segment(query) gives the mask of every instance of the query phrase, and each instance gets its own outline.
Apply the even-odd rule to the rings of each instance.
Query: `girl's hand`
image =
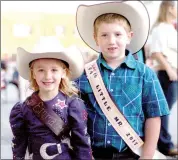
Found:
[[[176,71],[173,69],[171,68],[167,70],[167,74],[168,74],[170,82],[171,81],[177,81],[178,80],[178,76]]]

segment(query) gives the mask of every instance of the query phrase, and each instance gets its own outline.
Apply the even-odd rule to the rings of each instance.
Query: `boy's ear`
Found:
[[[134,34],[133,31],[130,31],[128,34],[128,39],[127,44],[130,44],[130,40],[131,41]]]

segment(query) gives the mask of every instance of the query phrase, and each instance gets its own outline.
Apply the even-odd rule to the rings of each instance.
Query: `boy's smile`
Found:
[[[116,50],[117,52],[118,47],[109,47],[108,50],[109,52],[114,53]]]

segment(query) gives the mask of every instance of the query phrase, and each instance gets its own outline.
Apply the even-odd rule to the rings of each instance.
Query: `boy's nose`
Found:
[[[109,42],[110,44],[114,44],[115,42],[115,37],[114,36],[110,36],[109,38]]]

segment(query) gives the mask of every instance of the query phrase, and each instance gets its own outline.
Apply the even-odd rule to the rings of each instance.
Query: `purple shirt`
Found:
[[[51,106],[54,112],[58,115],[63,119],[64,123],[70,127],[70,142],[73,149],[71,151],[66,143],[62,142],[60,137],[55,135],[51,130],[36,117],[32,110],[23,103],[17,103],[12,109],[10,115],[10,123],[12,131],[14,136],[12,140],[13,145],[12,149],[13,153],[13,159],[24,159],[27,147],[27,145],[29,149],[33,154],[33,159],[42,159],[39,150],[41,146],[45,143],[60,143],[62,147],[62,153],[53,159],[66,159],[68,160],[73,159],[80,160],[87,159],[91,159],[91,155],[90,138],[88,134],[86,124],[87,126],[87,114],[85,106],[82,100],[77,97],[76,98],[72,97],[68,97],[59,91],[59,94],[54,98],[52,100],[46,101],[44,103]],[[51,155],[56,154],[56,146],[52,146],[47,149],[48,155],[51,154]]]

